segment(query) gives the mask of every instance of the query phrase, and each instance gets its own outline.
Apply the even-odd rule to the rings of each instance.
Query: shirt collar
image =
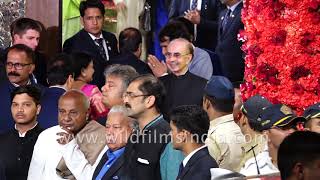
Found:
[[[188,162],[195,153],[204,148],[208,146],[204,145],[194,150],[185,157],[183,161],[183,166],[185,167]]]
[[[263,151],[265,143],[266,143],[266,140],[262,134],[255,134],[253,138],[252,138],[250,142],[248,142],[244,143],[241,147],[244,152],[247,153],[248,153],[248,151],[254,147],[255,151],[257,148],[260,152],[260,150]]]
[[[93,35],[90,33],[88,33],[92,40],[94,40],[102,38],[103,40],[103,37],[102,32],[99,37],[97,37]]]
[[[14,87],[18,87],[21,86],[15,83],[12,83]],[[29,79],[26,85],[30,85],[31,84],[31,80]]]
[[[20,133],[20,132],[17,128],[15,123],[15,131],[16,129],[19,135],[19,137],[25,137],[26,133],[31,130],[35,128],[37,126],[38,122],[36,122],[36,124],[31,128],[25,132],[24,133]]]
[[[163,116],[161,113],[159,116],[154,119],[154,120],[150,122],[144,127],[142,131],[146,130],[150,127],[152,126],[161,119],[163,118]]]
[[[216,126],[220,124],[227,123],[225,122],[233,121],[233,114],[230,114],[222,116],[210,121],[210,126]]]
[[[63,86],[55,85],[48,87],[51,88],[59,88],[64,90],[67,91]]]
[[[228,6],[226,7],[232,11],[230,12],[234,12],[234,11],[236,8],[242,1],[240,1],[230,7]]]
[[[115,151],[113,151],[110,149],[107,150],[107,155],[110,159],[111,156],[116,156],[114,157],[119,158],[121,156],[125,149],[125,147],[123,147]]]

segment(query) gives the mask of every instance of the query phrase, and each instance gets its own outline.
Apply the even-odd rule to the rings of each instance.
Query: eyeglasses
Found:
[[[126,92],[123,94],[123,98],[128,98],[132,99],[138,97],[144,97],[149,96],[151,95],[147,94],[136,95],[131,92]]]
[[[168,52],[165,54],[165,58],[168,59],[173,57],[176,58],[180,58],[184,56],[188,55],[191,53],[184,54],[178,53],[180,52],[172,53]]]
[[[34,63],[26,63],[28,64],[21,63],[17,63],[7,62],[6,65],[6,67],[10,69],[14,67],[15,69],[20,70],[24,68],[24,67],[32,64]]]

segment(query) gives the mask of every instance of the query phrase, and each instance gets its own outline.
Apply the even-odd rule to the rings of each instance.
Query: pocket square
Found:
[[[144,164],[149,164],[149,161],[145,159],[139,158],[138,157],[137,161]]]
[[[113,179],[119,179],[119,177],[118,176],[114,176],[114,177],[111,178]]]

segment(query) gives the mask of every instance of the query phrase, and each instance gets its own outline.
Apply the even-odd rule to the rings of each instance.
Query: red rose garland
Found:
[[[320,101],[320,0],[244,0],[244,7],[242,11],[242,20],[245,26],[245,30],[239,33],[239,39],[244,41],[242,48],[246,54],[245,61],[245,83],[241,85],[241,89],[243,98],[245,100],[254,95],[259,94],[264,96],[274,103],[282,103],[288,105],[301,114],[306,107]]]

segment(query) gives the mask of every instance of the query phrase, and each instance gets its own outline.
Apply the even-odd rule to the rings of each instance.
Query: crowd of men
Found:
[[[281,174],[282,179],[300,179],[315,180],[320,179],[320,102],[316,103],[305,109],[303,116],[298,116],[285,104],[273,104],[265,97],[256,95],[243,102],[239,93],[239,83],[243,78],[244,62],[237,36],[238,31],[243,27],[240,16],[243,4],[242,0],[192,0],[188,1],[172,0],[169,13],[170,21],[159,33],[160,43],[165,62],[150,54],[146,63],[139,59],[141,55],[142,35],[138,29],[128,27],[121,32],[118,39],[111,33],[102,30],[105,10],[103,4],[99,1],[86,0],[80,3],[81,24],[85,27],[63,44],[63,52],[47,60],[37,49],[42,28],[37,21],[29,18],[19,18],[11,24],[12,45],[1,52],[0,71],[1,75],[0,86],[0,180],[49,180],[58,179],[99,180],[116,179],[135,180],[214,179],[243,178],[262,175]],[[74,76],[80,73],[99,88],[94,97],[89,96],[81,90],[73,89],[75,81],[85,81]],[[74,54],[85,54],[93,62],[90,69],[83,68],[76,72],[74,67],[78,60]],[[98,102],[108,111],[107,115],[97,118],[92,117],[92,106]],[[215,173],[217,169],[226,169],[229,173]]]

